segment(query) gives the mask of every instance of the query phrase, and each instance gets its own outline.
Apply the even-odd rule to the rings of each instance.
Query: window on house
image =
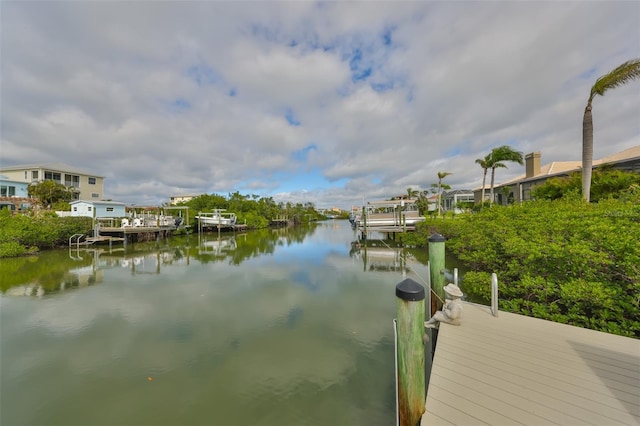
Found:
[[[73,209],[74,212],[77,212],[77,207],[74,206]]]
[[[89,212],[93,211],[92,210],[92,206],[89,206],[88,209]]]
[[[4,185],[0,186],[0,196],[5,197],[10,197],[15,196],[16,192],[16,187],[14,186],[7,185]]]
[[[65,174],[65,186],[70,187],[78,188],[79,187],[79,183],[80,177],[77,175],[73,175]]]
[[[61,180],[61,173],[57,172],[47,171],[44,172],[45,176],[45,180],[50,180],[54,181],[58,183],[62,183]]]
[[[97,193],[92,193],[92,198],[98,198],[101,196]]]
[[[27,180],[27,171],[25,171],[24,174],[24,179]]]
[[[88,183],[92,185],[95,185],[96,183],[96,178],[94,177],[88,177]]]
[[[38,171],[34,171],[30,172],[32,173],[32,181],[37,181],[38,179]],[[26,175],[25,178],[26,180]]]
[[[113,212],[114,210],[114,208],[112,207],[107,207],[106,210],[108,212]]]

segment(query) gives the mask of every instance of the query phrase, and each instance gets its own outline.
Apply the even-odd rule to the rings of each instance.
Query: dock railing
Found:
[[[85,234],[73,234],[69,239],[69,247],[71,247],[73,243],[74,239],[77,247],[81,246],[80,245],[80,241],[84,235]]]

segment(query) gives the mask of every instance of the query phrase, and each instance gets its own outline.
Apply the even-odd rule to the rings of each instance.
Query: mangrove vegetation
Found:
[[[640,223],[640,194],[602,200],[597,203],[585,203],[577,192],[574,197],[569,196],[555,200],[542,200],[504,206],[495,205],[472,214],[459,215],[452,219],[430,219],[419,225],[417,232],[403,236],[404,243],[416,246],[426,246],[429,235],[435,232],[445,235],[447,248],[471,270],[464,275],[461,285],[468,298],[487,304],[491,298],[490,279],[491,273],[496,273],[499,279],[500,309],[525,315],[626,336],[640,338]]]

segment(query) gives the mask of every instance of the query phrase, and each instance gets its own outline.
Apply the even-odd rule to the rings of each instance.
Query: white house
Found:
[[[180,203],[188,202],[194,198],[199,197],[196,195],[178,195],[174,196],[170,196],[170,205],[176,205]]]
[[[82,216],[100,218],[110,217],[111,218],[126,216],[125,207],[126,207],[125,203],[108,201],[93,201],[78,200],[70,202],[71,208],[71,216]]]

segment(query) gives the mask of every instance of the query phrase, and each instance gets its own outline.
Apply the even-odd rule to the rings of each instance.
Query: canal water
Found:
[[[299,228],[255,231],[247,233],[181,237],[150,243],[48,251],[36,257],[0,260],[0,425],[26,425],[225,425],[390,425],[395,423],[395,402],[393,320],[395,316],[395,285],[407,277],[420,281],[425,277],[424,254],[391,249],[382,244],[366,250],[353,244],[358,238],[347,221],[330,221]]]

